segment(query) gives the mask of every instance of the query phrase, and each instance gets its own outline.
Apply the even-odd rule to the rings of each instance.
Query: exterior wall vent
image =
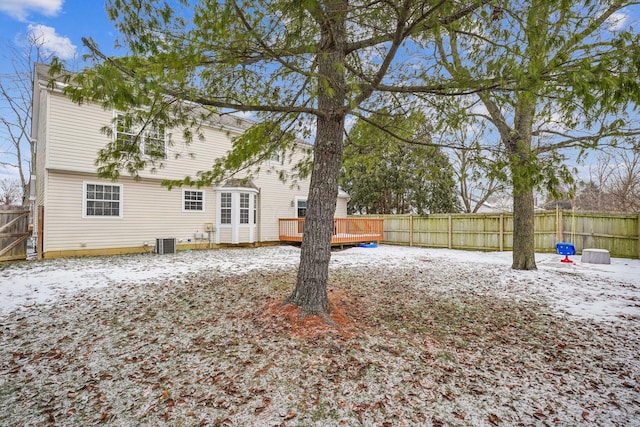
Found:
[[[156,238],[156,254],[172,254],[176,253],[176,238]]]

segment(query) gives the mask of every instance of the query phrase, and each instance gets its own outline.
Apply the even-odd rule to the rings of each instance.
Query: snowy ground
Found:
[[[0,316],[13,310],[43,303],[53,303],[59,298],[81,289],[106,287],[114,284],[125,283],[134,285],[184,277],[190,273],[209,272],[224,276],[240,274],[255,270],[297,267],[299,260],[299,249],[289,246],[251,250],[224,250],[183,252],[173,255],[158,256],[153,254],[128,256],[61,259],[39,263],[33,262],[0,265]],[[574,256],[572,264],[558,262],[562,257],[555,254],[536,254],[537,272],[510,272],[511,252],[475,252],[439,249],[414,248],[382,245],[377,248],[353,248],[332,254],[332,267],[360,266],[370,264],[391,268],[408,265],[424,258],[445,259],[456,263],[456,269],[482,268],[487,265],[502,266],[505,270],[503,280],[509,282],[508,277],[530,284],[529,292],[547,300],[559,309],[577,316],[597,320],[613,320],[628,316],[640,316],[640,260],[612,259],[609,265],[580,263],[579,256]],[[510,292],[510,286],[503,290]]]
[[[538,271],[511,271],[511,253],[489,253],[382,246],[375,248],[355,248],[332,253],[331,291],[343,292],[344,308],[356,323],[352,335],[330,334],[309,341],[272,328],[260,315],[259,307],[270,298],[282,298],[292,289],[300,249],[289,247],[185,252],[173,255],[141,255],[26,262],[0,266],[0,425],[81,425],[97,423],[116,425],[574,425],[640,426],[640,260],[613,259],[610,265],[581,264],[577,255],[573,264],[560,263],[560,255],[538,254]]]

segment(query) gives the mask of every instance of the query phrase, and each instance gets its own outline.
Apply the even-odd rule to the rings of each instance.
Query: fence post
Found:
[[[448,249],[452,249],[452,217],[450,213],[448,216]]]
[[[409,215],[409,246],[412,247],[413,245],[413,231],[414,233],[413,224],[413,215]]]
[[[563,218],[563,211],[559,209],[558,205],[556,208],[556,242],[562,242],[564,241]]]
[[[638,214],[638,217],[637,222],[638,220],[637,227],[638,239],[637,246],[638,254],[638,258],[640,258],[640,214]]]
[[[44,257],[43,249],[44,247],[44,206],[39,204],[38,209],[38,213],[37,217],[38,221],[37,226],[37,259],[41,261]]]
[[[504,249],[504,215],[500,213],[499,220],[499,250],[501,253]]]

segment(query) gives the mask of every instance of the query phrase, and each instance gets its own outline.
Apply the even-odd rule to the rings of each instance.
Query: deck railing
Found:
[[[332,244],[340,244],[370,242],[378,242],[384,239],[384,219],[380,218],[334,218],[334,224],[332,238]],[[279,238],[282,241],[295,242],[301,242],[304,226],[304,218],[281,218],[279,221]]]

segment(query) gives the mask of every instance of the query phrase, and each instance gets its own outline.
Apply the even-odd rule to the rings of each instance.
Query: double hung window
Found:
[[[220,199],[220,224],[228,225],[231,224],[232,216],[232,193],[222,193]]]
[[[307,199],[297,198],[296,201],[296,214],[298,218],[303,218],[306,216],[307,210]]]
[[[200,190],[183,190],[183,211],[204,211],[204,191]]]
[[[249,224],[249,205],[250,195],[247,193],[241,193],[240,196],[240,224]]]
[[[258,196],[254,194],[253,198],[254,202],[253,207],[253,223],[254,225],[257,224],[257,212],[258,200]]]
[[[122,217],[122,184],[109,184],[89,183],[85,182],[83,186],[83,217]]]
[[[166,140],[166,129],[164,124],[156,122],[138,123],[133,115],[121,113],[117,113],[114,134],[115,140],[119,147],[123,151],[134,152],[138,151],[147,156],[154,158],[166,158],[167,147]]]

